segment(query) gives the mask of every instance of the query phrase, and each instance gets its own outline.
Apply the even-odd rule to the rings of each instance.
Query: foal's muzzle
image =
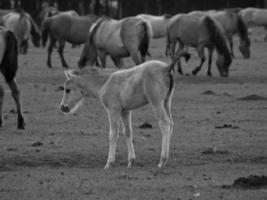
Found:
[[[69,113],[70,111],[70,110],[67,106],[61,105],[60,110],[61,108],[61,111],[65,113]]]

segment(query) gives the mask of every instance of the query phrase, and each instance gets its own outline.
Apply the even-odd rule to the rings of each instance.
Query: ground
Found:
[[[121,135],[119,140],[116,163],[114,167],[108,170],[103,170],[108,155],[108,128],[107,115],[99,102],[93,99],[88,99],[84,106],[74,115],[66,116],[59,111],[59,105],[62,95],[60,88],[63,84],[65,77],[57,54],[53,54],[54,69],[48,69],[45,64],[47,54],[45,49],[31,47],[28,54],[19,58],[20,68],[17,75],[17,79],[21,91],[26,124],[26,130],[16,130],[16,121],[15,106],[8,89],[2,78],[0,80],[6,91],[3,113],[6,125],[0,129],[0,200],[71,199],[106,199],[110,200],[123,199],[137,200],[146,199],[160,200],[165,199],[185,200],[194,199],[239,199],[246,200],[267,199],[267,188],[245,189],[228,187],[239,177],[246,177],[250,175],[267,175],[267,151],[267,82],[267,43],[263,42],[263,28],[252,33],[251,59],[243,59],[237,48],[238,39],[235,39],[235,47],[236,57],[231,65],[229,78],[220,78],[216,66],[212,67],[213,77],[206,77],[206,64],[198,76],[181,76],[176,73],[176,84],[172,107],[173,118],[175,123],[170,150],[170,159],[165,169],[157,169],[160,153],[161,136],[157,123],[149,105],[133,112],[134,143],[137,159],[135,165],[127,170],[127,152],[125,138]],[[169,58],[164,57],[165,39],[152,40],[150,51],[152,57],[147,59],[157,59],[169,62]],[[76,65],[83,46],[73,49],[68,45],[65,51],[66,60],[73,69]],[[189,74],[199,61],[193,49],[193,58],[189,63],[183,65],[184,71]],[[152,129],[142,129],[138,127],[144,122],[152,124]],[[126,66],[133,66],[131,59],[126,59]]]

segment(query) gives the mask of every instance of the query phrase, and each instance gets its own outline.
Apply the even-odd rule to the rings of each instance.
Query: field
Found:
[[[170,199],[180,200],[199,199],[235,199],[249,200],[267,199],[267,188],[263,187],[245,188],[231,186],[236,179],[253,175],[267,175],[267,54],[267,43],[263,43],[263,29],[253,30],[251,50],[253,56],[248,60],[243,59],[237,48],[238,39],[235,39],[235,49],[236,57],[231,65],[229,78],[220,78],[214,63],[212,70],[214,77],[206,77],[206,63],[198,76],[184,76],[176,75],[176,84],[172,107],[173,116],[175,124],[170,149],[170,159],[165,169],[157,169],[160,153],[161,136],[157,123],[149,105],[133,112],[134,143],[137,159],[133,168],[127,170],[127,151],[124,135],[120,136],[117,152],[117,159],[114,168],[103,170],[108,155],[108,127],[107,116],[103,108],[96,99],[88,99],[85,104],[76,114],[68,116],[64,115],[58,110],[62,95],[60,88],[65,80],[64,72],[57,54],[53,54],[53,61],[54,66],[53,70],[46,68],[46,49],[31,47],[28,54],[19,58],[20,68],[17,75],[17,80],[21,89],[26,125],[26,130],[16,130],[16,122],[15,105],[8,89],[2,78],[0,80],[6,91],[3,113],[6,125],[0,130],[0,200],[18,200],[55,199],[59,200],[90,199],[105,199],[112,200],[121,199],[138,200],[149,199],[153,200]],[[147,59],[157,59],[169,62],[169,59],[164,56],[165,40],[152,40],[150,52],[152,57]],[[76,65],[83,46],[73,49],[68,44],[65,53],[66,60],[73,69]],[[192,49],[193,58],[189,63],[183,65],[184,71],[190,74],[199,61],[196,54]],[[152,129],[142,129],[138,127],[145,122],[152,124]],[[129,68],[133,63],[130,59],[126,59],[126,64]],[[108,65],[113,66],[110,60]]]

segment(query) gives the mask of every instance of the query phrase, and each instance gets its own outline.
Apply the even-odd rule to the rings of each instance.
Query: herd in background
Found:
[[[66,78],[62,100],[60,106],[61,112],[70,113],[76,110],[81,104],[85,97],[94,97],[100,100],[107,112],[109,120],[109,154],[105,168],[109,168],[115,161],[116,148],[120,124],[122,123],[128,149],[128,167],[131,167],[135,159],[132,137],[131,110],[138,108],[147,104],[151,104],[159,124],[162,135],[161,154],[158,166],[162,167],[166,165],[169,155],[169,147],[174,124],[171,113],[171,102],[174,89],[174,66],[178,62],[178,73],[183,74],[180,58],[184,56],[187,62],[191,56],[187,52],[189,47],[195,47],[201,62],[192,72],[194,76],[200,71],[206,59],[204,49],[208,48],[208,66],[207,75],[212,76],[211,69],[213,53],[215,49],[217,53],[216,64],[220,75],[226,78],[229,74],[229,68],[235,55],[233,49],[233,36],[237,34],[239,38],[239,49],[245,59],[250,58],[250,40],[248,34],[248,26],[260,26],[267,27],[267,10],[254,8],[201,11],[195,11],[185,14],[155,16],[143,14],[118,20],[103,16],[99,17],[94,15],[80,16],[74,11],[60,12],[52,7],[48,7],[39,14],[35,22],[29,14],[22,10],[18,11],[0,10],[0,25],[5,26],[0,29],[0,69],[12,92],[13,97],[17,105],[18,121],[18,129],[24,129],[25,124],[20,101],[20,94],[15,79],[15,75],[18,68],[18,53],[26,54],[30,38],[35,46],[39,48],[41,39],[44,47],[49,39],[47,65],[52,68],[51,55],[53,49],[57,48],[63,67],[67,69],[69,68],[64,58],[63,51],[66,42],[76,45],[85,44],[78,62],[79,71],[65,70]],[[146,55],[151,56],[149,52],[149,46],[152,38],[166,38],[166,45],[165,54],[173,60],[170,64],[155,60],[145,62]],[[131,68],[117,71],[108,75],[104,84],[94,77],[107,75],[92,66],[100,65],[102,69],[106,67],[106,58],[108,54],[118,68],[123,68],[123,58],[131,56],[136,66]],[[3,126],[2,113],[4,90],[0,85],[0,127]]]
[[[66,42],[76,45],[85,44],[80,60],[77,65],[81,68],[86,65],[99,65],[106,68],[106,56],[109,55],[117,67],[122,68],[123,64],[122,58],[130,56],[136,65],[144,62],[147,55],[154,56],[149,54],[149,44],[152,38],[159,38],[166,37],[166,49],[165,54],[173,59],[178,52],[189,47],[195,47],[200,59],[200,64],[191,72],[194,76],[201,70],[202,66],[206,59],[203,49],[208,48],[208,66],[207,75],[212,76],[211,68],[213,53],[215,49],[217,53],[217,59],[216,63],[221,76],[228,76],[229,67],[233,58],[235,57],[233,49],[233,36],[238,34],[239,40],[239,49],[245,59],[250,57],[250,40],[248,34],[248,27],[255,26],[260,26],[267,27],[267,10],[256,8],[235,8],[222,10],[194,11],[187,14],[183,13],[171,16],[167,14],[161,16],[157,16],[146,14],[140,14],[136,16],[128,17],[118,20],[103,16],[96,16],[92,14],[85,16],[80,16],[73,10],[61,12],[53,7],[45,7],[38,15],[34,21],[28,12],[21,10],[17,11],[5,10],[0,10],[0,25],[5,27],[13,32],[17,39],[20,53],[27,54],[28,42],[31,39],[34,46],[39,47],[41,38],[44,47],[49,39],[49,44],[47,50],[47,66],[52,68],[51,55],[56,45],[63,67],[67,68],[69,67],[64,57],[63,53]],[[178,73],[183,74],[182,68],[179,60],[178,63]]]

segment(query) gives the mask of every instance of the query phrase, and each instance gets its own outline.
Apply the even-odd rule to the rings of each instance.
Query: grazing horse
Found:
[[[171,17],[171,15],[166,14],[161,16],[157,16],[148,14],[140,14],[136,16],[143,19],[147,21],[151,25],[152,31],[152,38],[159,38],[166,37],[167,26]]]
[[[128,167],[131,167],[135,159],[135,153],[132,141],[132,132],[131,111],[145,105],[150,104],[158,121],[162,135],[161,154],[158,167],[165,167],[169,156],[169,146],[174,124],[172,119],[171,108],[172,95],[174,91],[174,77],[173,68],[176,61],[182,56],[189,58],[191,55],[185,52],[180,52],[170,65],[156,60],[146,62],[142,64],[129,69],[119,70],[113,73],[109,76],[105,73],[101,73],[103,69],[88,67],[81,70],[82,73],[76,74],[71,70],[66,71],[66,75],[67,79],[64,84],[64,91],[62,100],[60,106],[61,111],[65,113],[73,113],[81,105],[83,100],[88,97],[93,97],[99,100],[102,104],[107,112],[109,120],[109,153],[105,169],[109,168],[115,161],[116,147],[121,122],[123,126],[123,131],[126,137],[128,152]]]
[[[220,24],[223,31],[229,43],[231,55],[234,57],[233,44],[233,35],[237,33],[240,41],[239,49],[245,59],[250,57],[250,40],[248,36],[248,32],[247,28],[242,19],[235,11],[236,10],[224,10],[218,11],[214,10],[210,10],[208,11],[196,11],[190,12],[190,14],[199,15],[199,17],[203,16],[207,14],[208,15],[214,19]]]
[[[229,73],[229,67],[232,61],[231,55],[227,46],[226,40],[221,29],[217,24],[212,18],[208,16],[204,16],[200,17],[198,15],[190,14],[179,14],[174,16],[168,26],[167,31],[167,39],[166,54],[170,54],[173,58],[174,56],[176,43],[179,42],[179,47],[178,52],[186,46],[191,46],[195,47],[201,60],[200,65],[195,68],[192,72],[193,75],[195,75],[201,70],[202,66],[205,61],[205,57],[204,50],[206,46],[209,51],[208,69],[207,74],[208,76],[212,76],[211,72],[212,54],[215,47],[217,54],[217,62],[216,62],[219,72],[221,76],[227,77]],[[178,72],[183,75],[180,62],[178,62]]]
[[[267,9],[255,8],[249,7],[251,8],[246,8],[239,11],[239,13],[238,13],[244,22],[248,27],[255,27],[259,26],[264,27],[267,31]],[[266,42],[267,36],[267,35],[266,34],[264,39]]]
[[[11,12],[1,17],[1,24],[5,27],[13,32],[14,32],[18,42],[19,52],[23,54],[26,54],[28,49],[28,42],[31,37],[34,46],[39,47],[40,45],[40,32],[37,26],[29,14],[25,12],[21,12],[19,13],[15,12]]]
[[[21,104],[20,99],[20,92],[17,86],[16,82],[15,77],[18,67],[18,50],[16,38],[14,35],[14,33],[9,30],[8,30],[1,26],[0,31],[0,70],[4,77],[12,93],[12,95],[16,103],[17,107],[17,113],[18,119],[17,128],[20,129],[24,129],[25,124],[22,112]],[[3,89],[0,84],[0,127],[4,126],[3,125],[2,110],[4,94],[4,89]]]
[[[109,54],[117,67],[122,67],[121,58],[131,56],[136,65],[140,64],[145,61],[145,58],[148,53],[149,42],[151,33],[151,30],[149,30],[149,26],[146,21],[137,17],[128,17],[121,20],[116,20],[109,18],[102,17],[92,27],[89,34],[89,39],[87,40],[80,58],[78,65],[81,68],[87,65],[91,66],[95,65],[97,61],[97,57],[99,56],[101,63],[101,65],[104,69],[106,66],[106,56]]]
[[[47,50],[48,51],[47,64],[48,68],[52,68],[51,59],[51,55],[55,44],[58,40],[59,45],[58,48],[58,52],[60,56],[63,67],[68,68],[68,66],[64,58],[63,53],[64,47],[66,41],[73,44],[81,44],[85,43],[88,37],[89,31],[92,24],[97,21],[97,16],[93,15],[83,16],[73,16],[65,14],[59,14],[45,19],[42,25],[42,40],[43,46],[45,46],[49,35],[50,39],[50,43]]]

